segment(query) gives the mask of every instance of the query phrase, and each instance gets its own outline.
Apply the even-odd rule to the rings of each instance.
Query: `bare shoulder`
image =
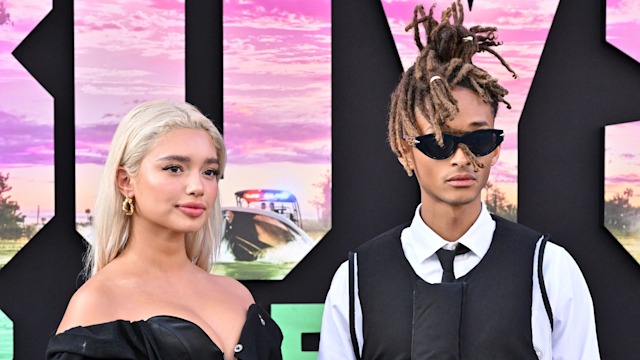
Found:
[[[208,274],[208,283],[219,292],[225,293],[228,298],[244,305],[247,307],[255,302],[253,297],[249,290],[240,282],[230,277]]]
[[[86,326],[101,323],[107,320],[113,320],[110,311],[113,307],[115,295],[113,288],[109,284],[108,280],[101,276],[95,276],[90,279],[77,290],[68,303],[65,313],[57,331],[59,333],[78,326]]]

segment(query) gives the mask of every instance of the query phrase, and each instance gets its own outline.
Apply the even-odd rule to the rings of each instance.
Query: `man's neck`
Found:
[[[480,214],[482,206],[480,202],[459,206],[455,206],[440,204],[426,203],[424,202],[421,204],[420,215],[425,224],[446,241],[454,242],[464,235],[475,222],[478,218]]]

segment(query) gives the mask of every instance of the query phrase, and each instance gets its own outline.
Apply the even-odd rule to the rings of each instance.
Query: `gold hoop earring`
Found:
[[[133,203],[133,199],[126,196],[125,199],[122,204],[122,209],[127,216],[132,216],[133,213],[135,208]]]

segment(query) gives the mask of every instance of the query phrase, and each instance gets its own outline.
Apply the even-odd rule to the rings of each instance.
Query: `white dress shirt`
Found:
[[[538,277],[537,263],[540,241],[538,241],[534,255],[532,301],[532,339],[535,351],[539,359],[552,360],[600,359],[596,333],[593,305],[589,291],[583,276],[577,264],[567,251],[558,245],[548,242],[545,250],[543,264],[543,275],[548,297],[552,309],[554,327],[552,332],[542,298]],[[404,254],[412,268],[420,278],[429,283],[440,283],[443,271],[435,252],[441,248],[454,249],[460,242],[471,250],[465,254],[456,256],[454,262],[454,272],[456,278],[464,276],[480,262],[489,249],[495,228],[495,223],[483,203],[479,217],[467,232],[454,243],[444,240],[425,224],[420,215],[420,205],[416,210],[414,218],[410,226],[401,232],[401,241]],[[355,359],[349,328],[349,298],[348,263],[344,262],[335,274],[325,302],[318,360]],[[356,295],[355,315],[356,335],[361,353],[363,344],[362,327],[362,312],[359,299]],[[357,295],[357,268],[356,266],[355,287]]]

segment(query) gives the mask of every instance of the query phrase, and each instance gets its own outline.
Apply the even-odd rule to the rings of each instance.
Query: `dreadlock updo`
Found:
[[[508,109],[512,107],[504,98],[509,92],[485,71],[472,63],[472,58],[475,53],[487,51],[500,60],[501,64],[517,78],[516,74],[499,54],[491,48],[502,44],[496,41],[495,32],[498,28],[477,26],[468,29],[463,26],[464,16],[461,0],[457,0],[450,7],[444,10],[439,23],[433,17],[435,3],[426,15],[423,5],[418,5],[414,10],[413,21],[406,27],[405,32],[413,29],[415,42],[420,52],[415,62],[403,75],[391,98],[388,139],[393,152],[402,159],[405,169],[411,175],[405,156],[406,147],[405,136],[420,136],[416,118],[416,111],[426,118],[433,129],[438,143],[443,146],[442,132],[456,134],[447,124],[459,111],[456,99],[452,96],[451,89],[457,86],[465,87],[474,91],[487,103],[491,104],[495,117],[499,102],[505,103]],[[484,167],[465,144],[459,145],[476,168]],[[420,27],[421,23],[427,37],[425,46],[420,37]]]

